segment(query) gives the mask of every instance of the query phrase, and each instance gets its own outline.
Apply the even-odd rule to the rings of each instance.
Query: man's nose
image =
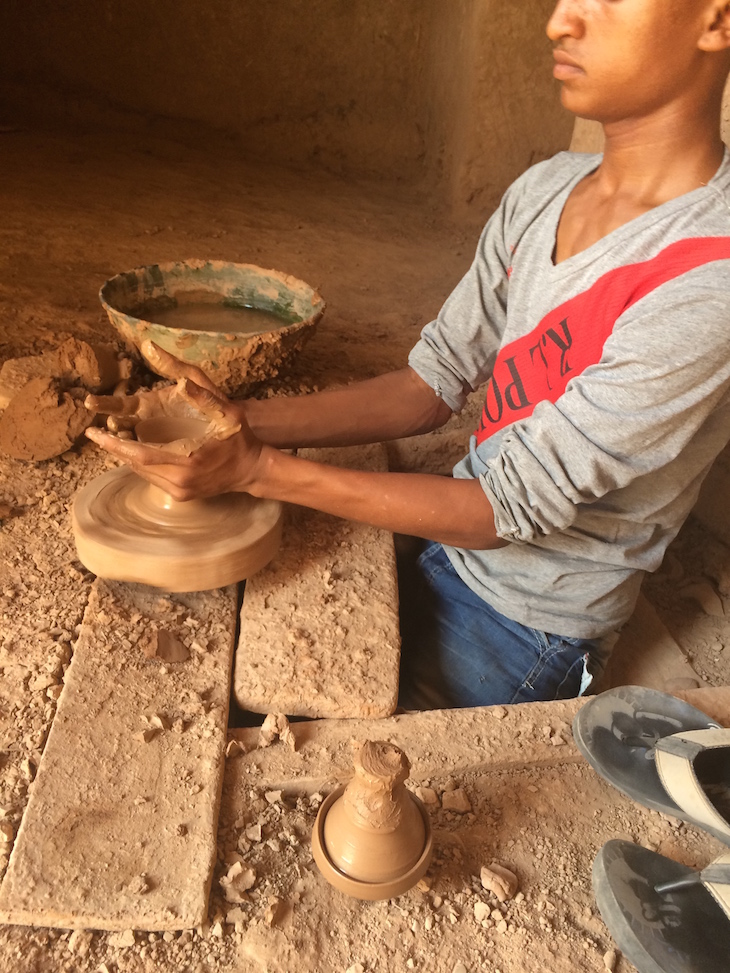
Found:
[[[559,0],[547,25],[546,32],[551,41],[556,42],[565,36],[576,37],[582,36],[584,29],[584,16],[585,0]]]

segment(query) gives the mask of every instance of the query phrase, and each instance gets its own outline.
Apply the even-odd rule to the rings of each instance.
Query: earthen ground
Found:
[[[256,756],[229,757],[215,880],[225,873],[224,859],[237,851],[256,870],[257,881],[237,917],[215,891],[210,925],[180,934],[70,932],[14,926],[0,928],[1,973],[102,972],[217,973],[277,970],[367,971],[399,969],[491,971],[600,970],[611,943],[592,902],[587,878],[592,854],[605,838],[628,834],[692,865],[706,864],[717,850],[710,838],[636,808],[608,788],[570,755],[569,719],[556,713],[537,720],[520,713],[513,739],[531,741],[514,767],[470,769],[456,761],[447,718],[437,739],[409,749],[415,767],[437,748],[441,762],[426,778],[441,802],[445,790],[461,785],[468,796],[474,817],[432,808],[439,837],[431,892],[413,892],[396,904],[356,906],[335,898],[312,869],[308,840],[319,791],[266,799],[279,781],[251,769]],[[85,130],[25,131],[22,126],[0,134],[4,170],[0,194],[0,360],[50,350],[67,333],[84,339],[112,337],[95,295],[106,277],[137,265],[199,256],[256,263],[294,274],[315,286],[329,302],[324,321],[292,372],[259,394],[279,394],[348,381],[403,364],[409,348],[470,262],[479,226],[446,222],[417,193],[245,165],[234,146],[158,139],[152,130],[103,135]],[[111,463],[88,443],[39,464],[0,460],[0,818],[18,832],[94,581],[75,557],[68,509],[76,491]],[[692,519],[673,546],[660,573],[644,587],[649,601],[704,681],[712,687],[730,683],[730,619],[723,604],[730,598],[729,548],[708,525]],[[478,926],[473,905],[484,897],[473,877],[494,857],[515,868],[526,898]],[[471,430],[479,401],[476,395],[466,417],[456,418],[426,445],[390,447],[404,468],[438,459],[447,465]],[[530,747],[542,737],[560,737],[553,762],[536,764]],[[490,723],[478,713],[473,727],[473,747],[488,738]],[[318,746],[324,764],[333,757],[326,735]],[[244,831],[261,823],[261,842],[247,838]],[[0,871],[8,860],[0,845]]]

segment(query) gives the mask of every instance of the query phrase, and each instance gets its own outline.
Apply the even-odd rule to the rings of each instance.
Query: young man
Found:
[[[297,398],[227,403],[190,381],[186,393],[204,411],[223,412],[242,427],[230,438],[208,442],[196,455],[159,461],[159,453],[92,428],[88,436],[181,499],[235,490],[293,502],[431,541],[419,561],[421,593],[417,631],[404,641],[403,703],[408,706],[495,704],[576,695],[600,666],[607,639],[632,612],[644,572],[654,570],[691,509],[707,469],[730,437],[730,164],[718,132],[722,94],[730,63],[730,6],[716,0],[560,0],[548,25],[565,108],[603,123],[607,143],[603,157],[562,154],[531,169],[510,188],[481,237],[472,267],[413,349],[406,368],[345,389]],[[452,479],[426,475],[361,473],[319,465],[280,452],[278,447],[364,443],[422,433],[440,426],[486,381],[483,419]],[[172,378],[187,373],[173,358],[157,356],[152,365]]]

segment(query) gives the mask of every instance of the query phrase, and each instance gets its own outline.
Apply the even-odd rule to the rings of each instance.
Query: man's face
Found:
[[[696,44],[712,19],[713,0],[559,0],[546,30],[555,47],[555,76],[563,82],[562,101],[566,108],[579,115],[606,122],[645,116],[669,103],[690,85],[698,83],[698,64],[703,54]]]

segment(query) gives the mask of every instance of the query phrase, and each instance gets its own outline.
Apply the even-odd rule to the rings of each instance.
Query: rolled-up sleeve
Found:
[[[720,404],[727,401],[730,387],[730,312],[721,290],[706,286],[707,268],[700,268],[656,290],[620,317],[603,350],[602,359],[569,382],[563,395],[554,403],[540,402],[530,417],[514,423],[503,432],[498,451],[488,461],[479,479],[494,511],[497,534],[507,540],[525,543],[570,527],[581,507],[659,471],[678,457]],[[715,265],[718,273],[730,274],[727,260]]]
[[[511,253],[506,240],[510,218],[523,191],[522,178],[510,188],[483,231],[471,267],[444,304],[437,318],[424,328],[419,341],[409,355],[409,364],[444,400],[453,412],[460,413],[469,394],[487,380],[491,374],[506,325]]]

